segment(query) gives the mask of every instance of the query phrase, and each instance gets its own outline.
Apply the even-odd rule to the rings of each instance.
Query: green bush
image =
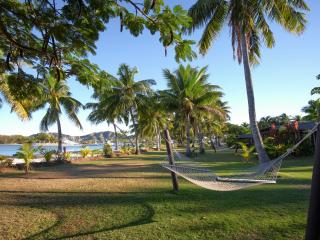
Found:
[[[240,154],[245,161],[249,161],[253,155],[254,149],[255,151],[255,146],[252,146],[248,147],[245,143],[241,142],[236,143],[239,144],[241,146],[242,152],[241,154]]]
[[[64,155],[64,160],[69,161],[71,158],[71,152],[65,152]]]
[[[301,144],[294,152],[295,156],[309,156],[314,154],[314,146],[310,140],[308,139],[301,143]]]
[[[290,148],[290,145],[288,145],[280,143],[275,143],[275,139],[271,137],[269,137],[264,140],[264,145],[267,153],[270,158],[276,158],[280,156],[282,154],[289,148]]]
[[[135,152],[135,148],[131,147],[121,147],[120,152],[122,154],[127,154],[128,155],[136,153]]]
[[[112,158],[113,156],[113,150],[110,144],[104,144],[103,151],[104,156],[107,158]]]
[[[89,156],[89,155],[91,152],[91,150],[87,147],[83,148],[80,150],[80,152],[82,157],[85,158],[88,156]]]
[[[91,151],[91,156],[94,157],[101,155],[102,155],[102,152],[104,152],[100,149],[95,149]]]
[[[225,141],[228,147],[231,147],[229,148],[233,147],[238,144],[238,140],[236,136],[237,135],[229,134],[225,139]]]
[[[44,157],[46,162],[50,162],[52,158],[52,156],[57,152],[54,150],[46,150],[43,154]]]

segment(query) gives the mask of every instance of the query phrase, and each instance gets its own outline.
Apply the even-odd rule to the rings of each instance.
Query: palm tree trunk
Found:
[[[265,162],[269,160],[269,158],[265,150],[260,132],[257,123],[256,118],[255,101],[253,87],[250,67],[249,63],[248,50],[246,35],[243,31],[241,42],[243,58],[243,62],[245,78],[247,94],[249,113],[250,126],[252,133],[253,138],[255,145],[256,150],[258,154],[259,160],[261,162]]]
[[[118,140],[117,129],[115,123],[113,122],[114,131],[115,137],[115,150],[118,150]]]
[[[161,149],[161,133],[159,129],[158,129],[157,133],[158,131],[157,136],[157,150],[160,151]]]
[[[185,125],[186,131],[186,156],[189,157],[191,156],[190,140],[190,118],[189,114],[187,114],[186,119],[186,127]]]
[[[205,149],[204,144],[202,131],[201,133],[199,126],[196,126],[198,138],[199,144],[199,152],[200,154],[204,154],[205,153]]]
[[[62,151],[62,134],[61,125],[59,117],[57,119],[58,137],[58,155],[61,155]]]
[[[139,143],[138,135],[138,131],[134,116],[132,110],[133,109],[130,109],[130,113],[132,120],[134,128],[135,134],[135,146],[136,150],[135,153],[136,155],[140,154]]]
[[[164,136],[166,144],[167,153],[168,159],[170,165],[175,165],[174,157],[173,154],[172,143],[168,129],[165,129],[164,132]],[[178,180],[176,173],[172,172],[171,173],[171,174],[173,189],[176,193],[177,192],[179,191],[179,187]]]
[[[212,135],[210,139],[211,149],[213,149],[215,152],[216,154],[216,149],[214,143],[214,138]]]
[[[134,143],[132,141],[125,133],[120,127],[115,124],[114,124],[116,127],[120,132],[121,133],[126,136],[124,137],[127,138],[129,141],[132,147],[134,147]]]
[[[315,147],[315,160],[313,170],[311,186],[311,190],[309,206],[307,224],[305,240],[313,240],[320,239],[320,125],[318,125],[317,132],[316,142]]]

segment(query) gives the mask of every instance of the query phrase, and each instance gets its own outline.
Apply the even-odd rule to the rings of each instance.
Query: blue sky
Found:
[[[263,116],[280,114],[284,112],[290,115],[301,114],[300,110],[311,99],[310,90],[314,87],[320,85],[314,77],[320,73],[320,50],[319,46],[320,32],[320,2],[313,0],[306,1],[311,9],[307,16],[308,23],[305,33],[300,36],[289,34],[277,25],[271,25],[276,38],[276,46],[272,49],[262,48],[262,55],[261,64],[255,67],[252,71],[256,101],[257,115],[258,119]],[[157,35],[152,36],[147,32],[136,38],[125,31],[120,32],[119,20],[113,20],[107,27],[106,31],[102,33],[97,44],[97,52],[96,56],[90,56],[90,60],[112,74],[116,74],[118,68],[121,63],[126,63],[132,66],[137,66],[139,72],[136,77],[137,80],[151,78],[157,81],[156,89],[162,89],[166,87],[166,83],[162,75],[162,69],[167,68],[173,71],[177,66],[174,57],[174,49],[169,49],[167,58],[164,54],[164,50],[158,39]],[[205,57],[198,55],[198,59],[190,63],[194,66],[209,66],[210,82],[221,86],[225,94],[224,100],[228,102],[231,109],[231,122],[238,123],[248,121],[247,102],[243,69],[233,58],[229,30],[226,25],[214,45]],[[14,113],[10,113],[10,109],[6,104],[1,110],[0,127],[0,134],[18,134],[29,135],[39,131],[39,124],[45,111],[39,111],[33,114],[32,120],[24,122],[18,119]],[[74,135],[80,135],[88,133],[109,130],[113,129],[106,124],[93,125],[86,120],[89,112],[84,110],[79,113],[79,117],[84,127],[83,131],[78,129],[66,118],[62,116],[62,131],[67,134]],[[92,90],[70,79],[69,83],[74,97],[78,99],[84,104],[91,101]],[[187,9],[195,0],[181,1],[170,1],[170,4],[181,4]],[[199,40],[202,31],[198,31],[189,38]],[[56,126],[52,126],[49,131],[56,132]]]

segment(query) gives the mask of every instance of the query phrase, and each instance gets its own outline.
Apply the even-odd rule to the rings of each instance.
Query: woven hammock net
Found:
[[[277,182],[277,177],[282,164],[283,160],[293,152],[300,144],[310,137],[313,133],[317,131],[318,123],[307,133],[300,141],[290,148],[283,154],[277,158],[248,169],[244,169],[240,174],[235,175],[223,176],[219,176],[212,172],[211,170],[195,166],[191,163],[183,162],[185,163],[176,163],[173,165],[166,163],[161,164],[161,166],[173,172],[194,184],[199,186],[210,190],[221,191],[228,191],[239,190],[245,188],[262,184],[272,184]],[[181,155],[175,151],[176,158],[181,158]]]

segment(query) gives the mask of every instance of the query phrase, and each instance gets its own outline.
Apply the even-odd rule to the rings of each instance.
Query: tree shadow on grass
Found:
[[[79,233],[68,234],[56,237],[46,237],[47,234],[50,234],[50,231],[55,229],[58,228],[64,224],[66,220],[65,218],[62,214],[56,213],[54,213],[58,216],[58,220],[51,226],[43,230],[25,238],[24,239],[26,240],[30,240],[39,238],[43,237],[48,240],[69,239],[67,238],[81,237],[94,234],[111,231],[118,230],[130,227],[138,226],[151,223],[154,222],[152,219],[155,213],[155,212],[151,205],[144,203],[138,202],[140,203],[136,203],[143,207],[146,211],[146,213],[142,216],[138,217],[137,219],[130,222],[129,223],[121,224],[117,226],[99,228],[94,230],[90,230],[78,232]],[[37,208],[39,208],[47,210],[47,209],[39,207]]]
[[[229,213],[254,209],[261,211],[272,209],[275,211],[280,208],[285,208],[289,212],[293,207],[305,204],[309,193],[309,189],[294,189],[285,185],[280,188],[275,186],[259,187],[244,190],[229,192],[216,192],[194,187],[184,184],[182,190],[179,194],[172,194],[167,191],[159,192],[125,193],[60,193],[54,192],[42,193],[6,193],[11,201],[5,205],[26,206],[43,209],[55,213],[58,217],[57,222],[49,228],[34,234],[25,239],[36,239],[40,238],[51,239],[63,239],[75,237],[82,237],[88,235],[116,230],[152,223],[155,212],[153,205],[157,206],[159,214],[166,212],[168,218],[173,215],[186,217],[188,216],[197,217],[201,214]],[[68,207],[78,208],[80,213],[84,205],[99,211],[99,206],[114,209],[113,205],[125,210],[121,205],[126,206],[140,206],[144,209],[141,216],[132,215],[135,219],[127,223],[120,223],[116,226],[110,226],[102,227],[93,226],[89,229],[76,228],[76,233],[59,234],[59,230],[68,219],[63,216],[69,212]],[[58,228],[58,234],[54,233]],[[292,182],[290,184],[298,184]]]

